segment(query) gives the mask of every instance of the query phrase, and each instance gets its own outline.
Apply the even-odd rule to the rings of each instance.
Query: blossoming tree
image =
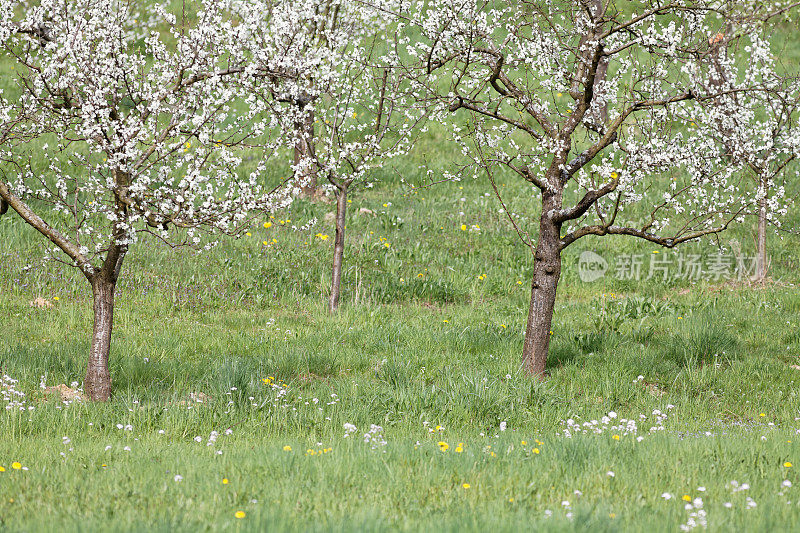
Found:
[[[722,93],[719,97],[701,101],[702,113],[694,120],[697,126],[706,130],[708,135],[716,139],[722,151],[731,163],[743,167],[751,179],[750,190],[755,189],[754,215],[757,220],[755,272],[752,277],[754,281],[765,281],[769,264],[767,249],[767,225],[771,224],[779,228],[792,200],[792,191],[785,186],[800,184],[800,169],[794,162],[800,158],[800,72],[796,64],[782,62],[779,57],[781,50],[773,50],[773,45],[757,32],[740,35],[729,33],[719,33],[710,39],[709,72],[706,84]],[[744,48],[751,58],[744,66],[730,60],[731,55],[736,48]],[[771,32],[779,29],[770,24]]]
[[[94,330],[83,388],[93,400],[108,400],[112,386],[108,363],[114,308],[114,292],[128,250],[148,234],[171,245],[202,246],[202,233],[234,233],[253,209],[266,209],[284,201],[260,183],[260,168],[246,175],[239,171],[242,150],[256,148],[263,152],[270,121],[259,104],[232,108],[238,93],[225,80],[241,68],[230,68],[225,58],[233,36],[223,0],[198,1],[196,18],[176,17],[166,5],[157,5],[152,13],[164,32],[148,32],[126,3],[113,0],[42,0],[34,7],[5,0],[0,22],[0,41],[3,55],[14,62],[14,87],[7,89],[0,100],[0,199],[53,244],[53,255],[80,270],[92,286],[94,301]]]
[[[304,149],[295,152],[295,172],[303,176],[313,175],[326,180],[336,196],[336,227],[329,308],[333,313],[339,305],[345,240],[345,224],[349,192],[354,185],[370,186],[371,171],[381,168],[389,159],[405,153],[411,148],[416,127],[425,115],[407,91],[407,80],[396,51],[400,37],[389,39],[387,31],[392,21],[385,13],[356,0],[284,0],[278,1],[244,0],[235,7],[242,21],[240,41],[246,49],[242,52],[251,74],[249,89],[253,95],[265,101],[287,138]],[[310,128],[297,128],[298,123],[316,125],[316,136]],[[276,49],[284,58],[280,64],[274,63]],[[273,72],[272,76],[263,76],[262,72]]]
[[[719,96],[724,89],[707,87],[708,64],[703,60],[710,48],[709,39],[723,27],[736,29],[737,20],[728,13],[731,3],[724,0],[661,1],[567,0],[559,3],[546,0],[435,0],[415,3],[401,18],[411,20],[423,37],[407,49],[414,60],[408,68],[417,70],[417,89],[436,101],[443,120],[456,114],[470,118],[466,126],[453,125],[454,137],[473,167],[493,174],[501,169],[530,183],[538,210],[535,240],[509,217],[534,254],[532,290],[523,351],[524,369],[537,376],[544,373],[564,249],[587,236],[628,235],[668,248],[721,231],[742,215],[755,198],[741,194],[741,175],[704,130],[686,123],[698,102]],[[728,59],[735,64],[747,63],[749,54],[740,50]],[[759,15],[755,8],[748,17]]]

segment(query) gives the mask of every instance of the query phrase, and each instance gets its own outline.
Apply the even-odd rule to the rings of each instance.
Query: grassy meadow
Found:
[[[92,329],[91,289],[76,269],[41,258],[47,242],[12,212],[0,219],[0,485],[0,531],[278,531],[426,530],[671,531],[695,527],[718,531],[789,531],[800,521],[800,395],[800,260],[798,237],[770,234],[771,282],[757,287],[739,279],[737,249],[747,267],[754,252],[754,220],[722,235],[672,251],[624,237],[586,238],[567,249],[554,319],[547,380],[534,382],[519,369],[533,266],[532,252],[519,241],[485,178],[426,186],[426,165],[448,169],[457,159],[439,127],[430,129],[414,153],[377,171],[375,188],[354,191],[348,217],[342,307],[335,317],[326,312],[333,244],[332,203],[298,200],[287,210],[262,217],[238,240],[222,240],[212,251],[173,250],[152,239],[137,243],[127,257],[118,287],[111,358],[114,397],[106,404],[62,400],[42,387],[81,385]],[[504,200],[534,234],[539,204],[529,183],[499,175]],[[585,250],[595,252],[609,264],[603,276],[590,282],[580,279],[580,257]],[[800,217],[793,211],[785,227],[799,228]]]
[[[800,400],[797,395],[800,301],[794,240],[772,238],[772,283],[758,288],[736,281],[648,277],[653,253],[672,254],[676,276],[680,255],[619,237],[588,240],[568,250],[554,323],[548,380],[533,383],[519,369],[533,258],[498,213],[497,201],[480,180],[422,188],[399,184],[389,171],[379,186],[354,196],[349,220],[343,308],[336,317],[324,311],[333,231],[323,220],[332,205],[299,201],[290,210],[256,222],[247,235],[202,254],[145,242],[132,249],[118,291],[112,358],[114,399],[106,405],[61,402],[41,392],[40,381],[50,386],[81,381],[91,332],[91,295],[87,282],[67,266],[39,261],[42,241],[14,215],[0,220],[2,369],[25,395],[0,415],[0,522],[4,530],[86,529],[142,530],[281,529],[324,530],[443,529],[674,530],[691,518],[682,498],[701,498],[711,530],[788,529],[800,518],[800,482],[791,463],[800,461]],[[581,282],[577,264],[583,250],[593,250],[610,263],[604,278]],[[620,279],[625,256],[642,258],[642,280]],[[752,248],[751,226],[739,226],[722,240],[739,239],[746,255]],[[504,188],[520,207],[531,195],[524,185],[509,179]],[[716,244],[707,242],[684,247],[684,254],[712,254]],[[567,426],[573,424],[596,421],[585,434]],[[400,171],[413,179],[415,160]],[[37,296],[53,306],[31,307]]]

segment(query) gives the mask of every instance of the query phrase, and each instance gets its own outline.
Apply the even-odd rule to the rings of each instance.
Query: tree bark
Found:
[[[337,207],[333,265],[331,291],[329,303],[329,309],[331,313],[335,313],[339,305],[341,279],[345,237],[345,226],[347,202],[347,186],[342,186],[338,188],[337,199]]]
[[[758,201],[759,212],[758,213],[756,265],[756,269],[753,280],[757,282],[763,282],[766,278],[768,265],[767,260],[767,214],[768,186],[766,178],[761,177],[759,185],[760,197]]]
[[[560,277],[561,270],[560,225],[553,222],[547,212],[561,206],[555,195],[546,193],[543,199],[542,212],[540,220],[540,232],[535,252],[534,272],[530,305],[523,350],[523,366],[528,373],[540,377],[544,375],[550,340],[550,336],[558,282]]]
[[[301,194],[305,197],[315,197],[317,194],[317,175],[312,164],[313,158],[314,120],[314,114],[312,110],[311,112],[304,114],[304,119],[295,123],[295,132],[297,136],[297,140],[294,147],[294,164],[299,165],[301,161],[305,161],[307,166],[296,174],[301,190]]]
[[[116,280],[108,280],[102,271],[92,278],[94,321],[93,335],[87,369],[83,384],[85,393],[94,401],[105,401],[110,398],[111,388],[111,379],[109,367],[109,355],[113,322],[114,302],[114,296]]]

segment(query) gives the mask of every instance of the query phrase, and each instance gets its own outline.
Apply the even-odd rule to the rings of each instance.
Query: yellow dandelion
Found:
[[[463,483],[462,486],[464,489],[468,489],[472,487],[471,486],[469,483]]]
[[[265,240],[264,242],[263,240],[263,245],[266,246],[270,245],[269,244],[269,242]]]
[[[247,232],[246,235],[247,237],[251,237],[253,235],[249,232]]]
[[[272,227],[273,224],[272,223],[268,221],[263,224],[264,228],[268,228]]]
[[[59,301],[60,298],[57,296],[56,296],[52,299],[55,301]]]
[[[17,462],[13,462],[11,466],[13,470],[20,470],[22,467],[21,463]]]
[[[465,224],[462,224],[461,226],[461,230],[464,231],[466,231],[467,227]]]
[[[760,413],[759,415],[760,417],[764,417],[767,415],[764,413]]]
[[[786,468],[791,468],[793,466],[792,463],[787,461],[782,465]]]
[[[618,435],[614,435],[613,434],[612,439],[619,441],[620,440],[620,436]]]
[[[0,467],[0,472],[5,472],[5,468],[1,466]]]
[[[683,495],[682,498],[684,501],[691,502],[692,500],[691,496],[687,495]]]
[[[222,480],[222,484],[225,485],[229,484],[229,480],[227,478],[223,478]]]
[[[438,447],[439,446],[441,451],[444,452],[448,450],[449,448],[449,444],[443,441],[439,441],[438,443]]]
[[[236,511],[234,515],[236,517],[234,518],[240,519],[244,518],[246,515],[247,514],[243,511]]]
[[[527,446],[527,441],[523,440],[521,441],[521,445],[525,446],[526,444]]]
[[[532,451],[532,453],[537,454],[541,453],[540,452],[538,448],[534,448]]]
[[[291,446],[287,445],[283,447],[283,450],[288,452],[293,450],[292,449]]]

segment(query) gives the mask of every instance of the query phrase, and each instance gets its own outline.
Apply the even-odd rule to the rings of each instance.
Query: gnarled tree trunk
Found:
[[[304,114],[303,120],[295,123],[295,131],[297,138],[294,148],[294,164],[299,165],[302,161],[306,161],[306,167],[297,173],[296,177],[300,186],[303,197],[314,197],[318,194],[317,187],[317,175],[314,169],[313,160],[314,116],[313,111]]]
[[[333,265],[331,291],[329,303],[329,309],[332,314],[337,310],[339,304],[343,259],[345,236],[345,226],[347,202],[347,186],[344,185],[337,188],[337,203],[336,222]]]
[[[94,321],[93,335],[86,374],[84,380],[84,390],[91,399],[97,401],[105,401],[109,399],[111,391],[111,379],[109,367],[109,356],[113,323],[115,280],[106,279],[102,271],[92,278]]]
[[[758,201],[758,218],[756,251],[756,268],[753,280],[759,282],[763,282],[766,278],[768,266],[767,251],[767,219],[768,185],[766,177],[760,177],[759,187],[760,197]]]
[[[556,195],[546,192],[543,197],[542,212],[540,221],[538,242],[535,251],[534,272],[530,305],[523,350],[523,365],[526,371],[532,375],[543,376],[549,348],[552,319],[556,298],[557,287],[561,271],[561,257],[560,224],[553,222],[548,213],[560,207],[560,202]]]
[[[114,309],[114,296],[116,285],[127,250],[127,244],[112,244],[101,269],[87,276],[92,286],[93,294],[94,326],[90,354],[83,386],[87,395],[94,401],[107,401],[111,394],[111,379],[109,365],[109,355],[110,351]],[[117,230],[117,236],[122,234]]]

